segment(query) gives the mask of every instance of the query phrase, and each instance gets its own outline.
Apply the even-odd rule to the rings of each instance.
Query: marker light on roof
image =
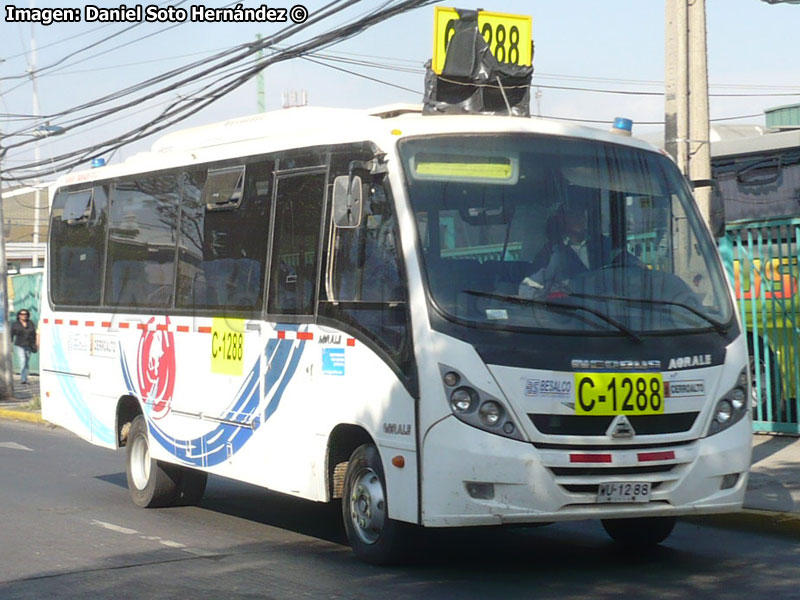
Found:
[[[104,158],[96,157],[98,158],[93,158],[91,162],[91,168],[96,168],[105,166],[106,162]]]

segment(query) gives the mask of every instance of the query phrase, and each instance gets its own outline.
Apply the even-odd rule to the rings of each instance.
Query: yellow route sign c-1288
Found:
[[[532,17],[484,11],[479,11],[478,16],[478,26],[480,31],[498,62],[530,67],[532,59]],[[444,66],[447,47],[455,31],[454,25],[459,19],[456,9],[436,6],[434,10],[434,45],[432,59],[432,69],[436,74],[441,74]]]

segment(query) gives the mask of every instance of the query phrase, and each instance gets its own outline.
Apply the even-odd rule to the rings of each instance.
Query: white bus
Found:
[[[403,557],[416,526],[451,527],[599,519],[617,542],[639,546],[660,543],[671,533],[677,515],[732,511],[742,507],[751,453],[747,347],[718,255],[684,180],[671,160],[643,142],[601,131],[535,119],[479,116],[424,116],[410,106],[370,111],[294,108],[166,135],[148,152],[116,165],[63,176],[53,191],[47,286],[41,324],[43,416],[101,447],[127,447],[127,480],[134,503],[145,508],[200,501],[209,472],[322,503],[341,498],[345,529],[356,555],[383,564]],[[575,214],[585,228],[583,242],[576,242],[569,228]]]

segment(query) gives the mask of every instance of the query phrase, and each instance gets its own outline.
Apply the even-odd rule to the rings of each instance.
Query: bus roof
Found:
[[[372,141],[385,151],[402,137],[432,134],[461,133],[496,133],[525,132],[603,141],[657,151],[652,145],[636,138],[616,135],[608,131],[534,117],[530,118],[475,115],[422,115],[421,105],[395,104],[371,109],[296,107],[235,118],[213,124],[191,128],[166,134],[156,141],[149,152],[137,153],[121,163],[65,175],[58,179],[58,186],[69,185],[137,173],[298,148],[363,141]]]

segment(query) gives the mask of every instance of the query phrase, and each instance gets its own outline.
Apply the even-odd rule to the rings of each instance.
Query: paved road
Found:
[[[132,506],[125,491],[124,454],[96,448],[62,430],[21,423],[0,422],[0,598],[366,598],[577,598],[596,599],[630,597],[687,598],[800,597],[800,563],[797,539],[717,529],[694,523],[680,523],[666,545],[646,555],[624,555],[609,541],[598,523],[588,522],[527,529],[492,529],[438,532],[421,539],[418,564],[390,569],[364,565],[355,560],[346,546],[336,507],[299,501],[213,477],[201,507],[142,510]]]

